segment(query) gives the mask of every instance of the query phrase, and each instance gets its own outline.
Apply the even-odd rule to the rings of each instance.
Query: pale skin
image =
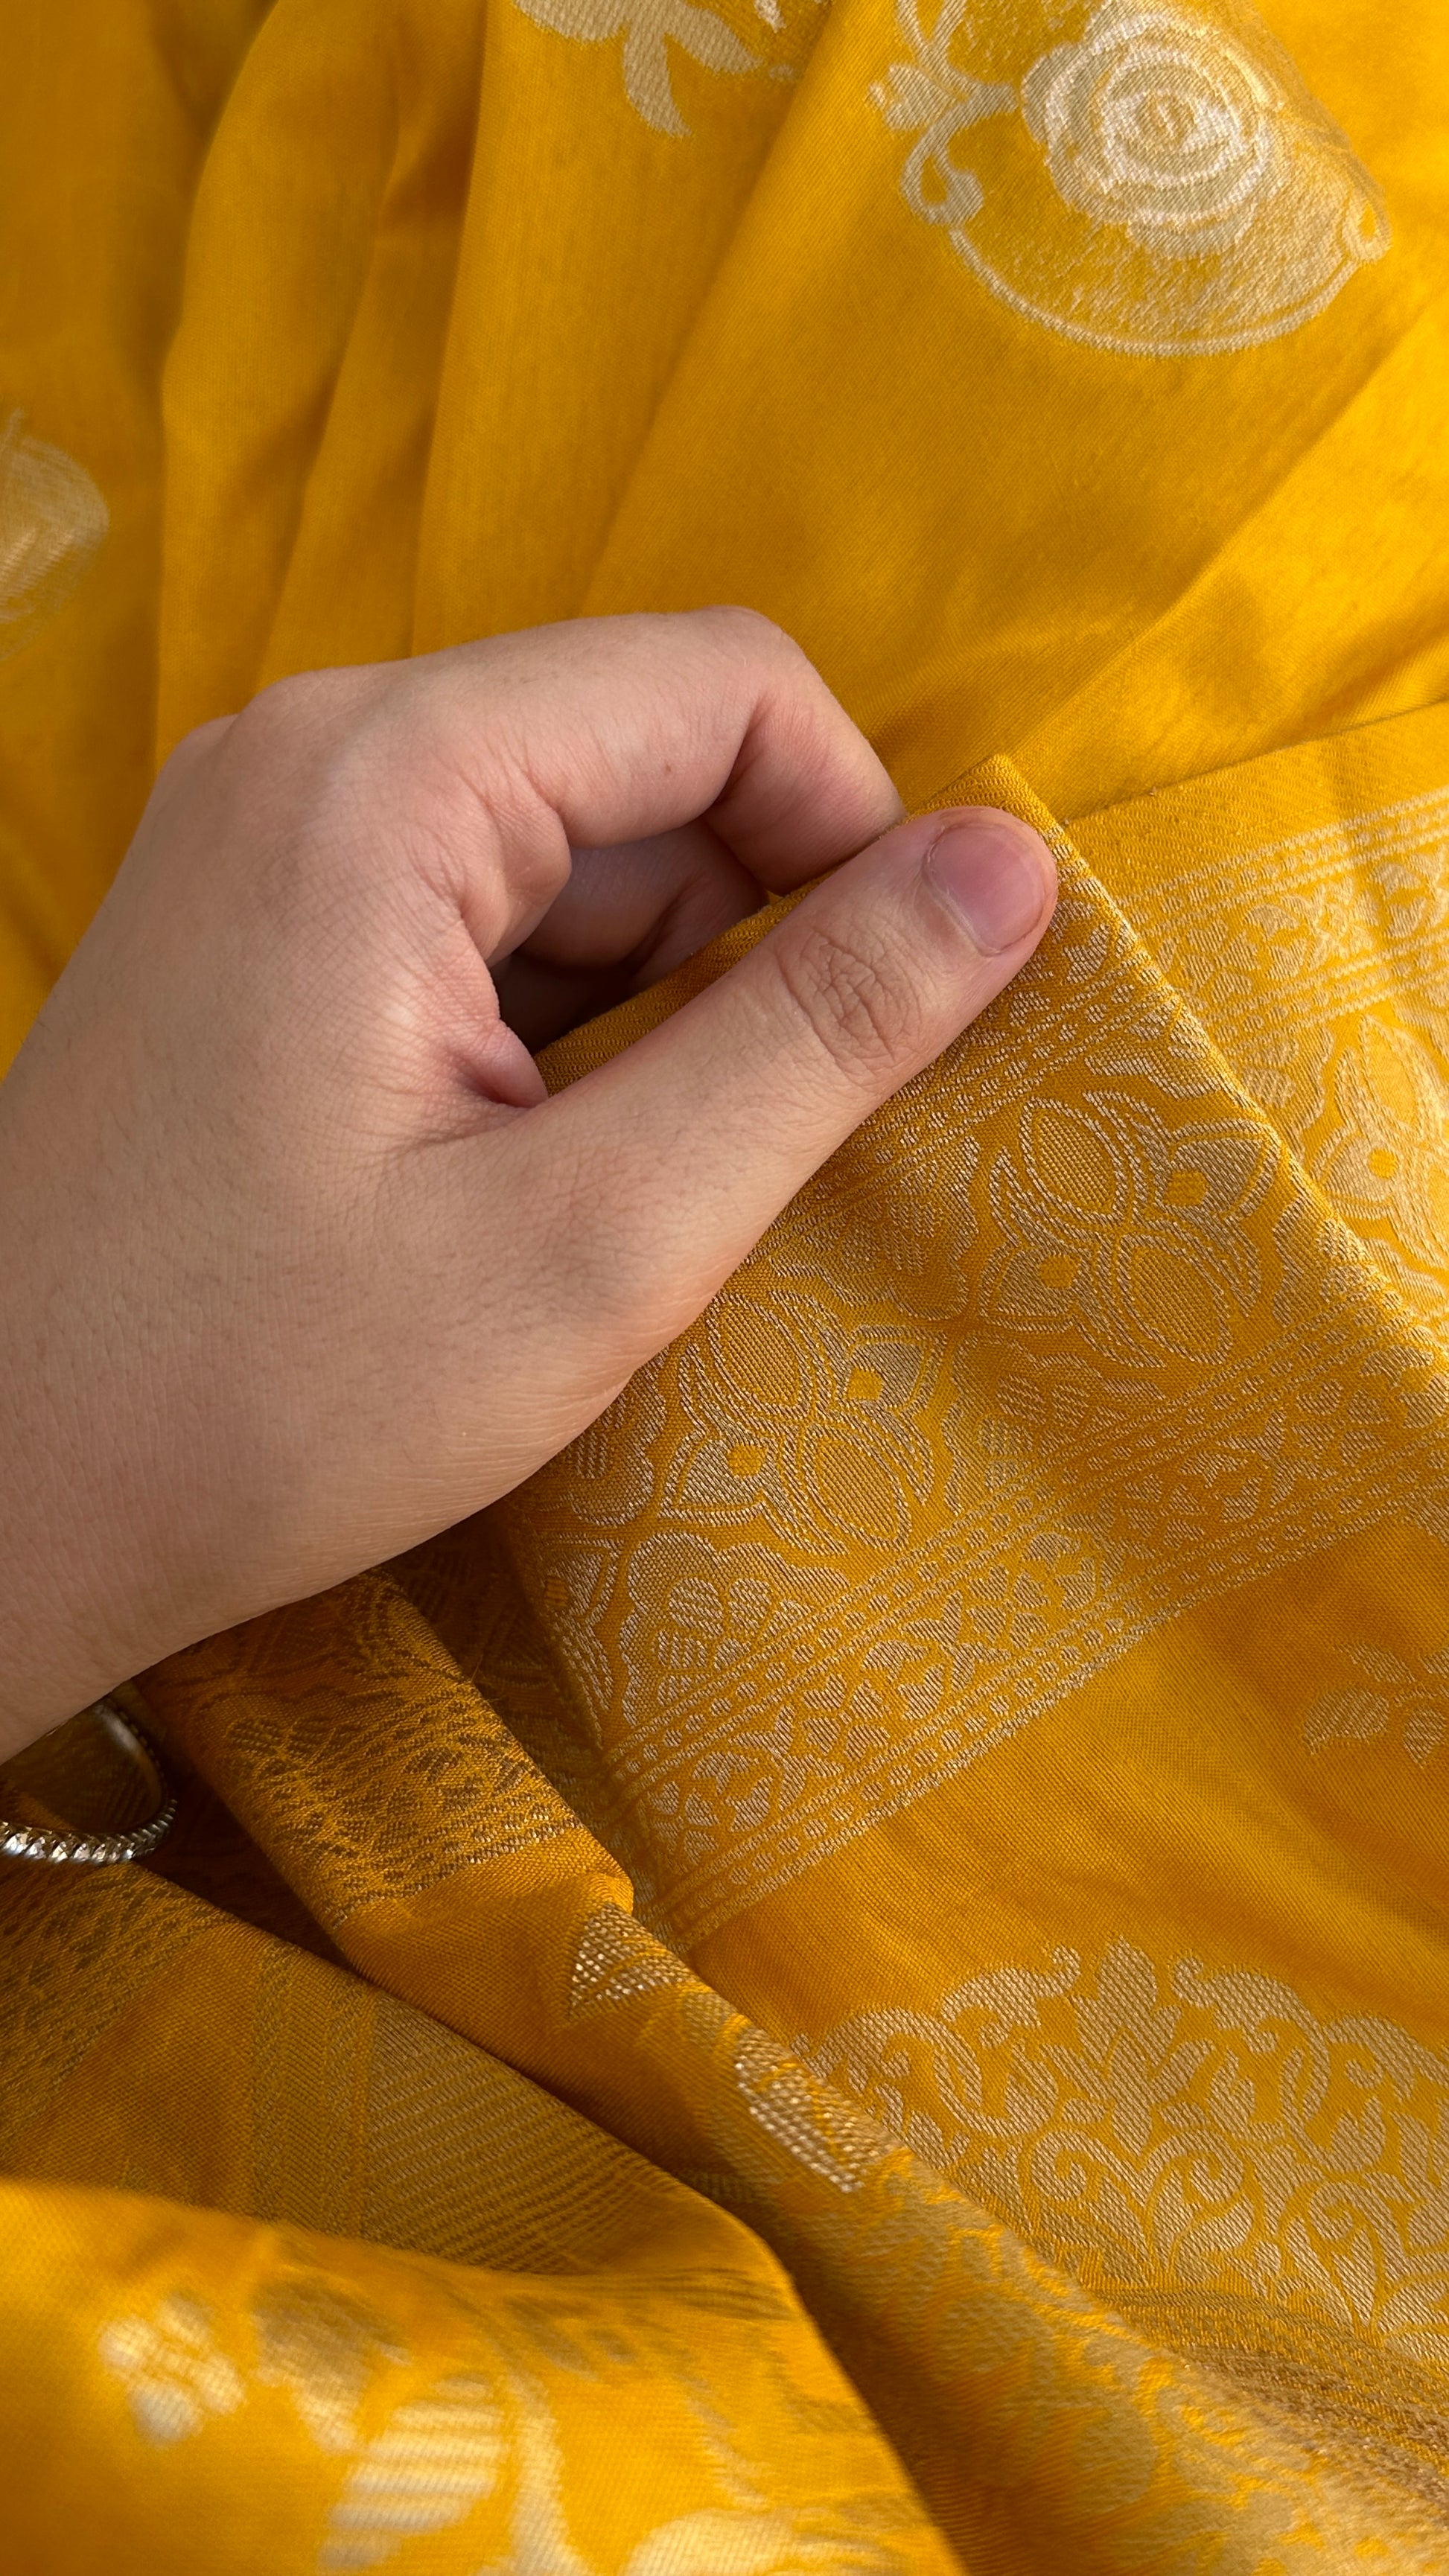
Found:
[[[0,1090],[0,1759],[172,1650],[381,1561],[504,1494],[577,1435],[697,1315],[784,1205],[865,1116],[948,1045],[1024,964],[1051,919],[1056,877],[1045,843],[1014,817],[970,807],[906,821],[886,771],[795,645],[747,610],[558,625],[406,662],[291,679],[184,741],[167,765],[112,889]],[[729,974],[606,1065],[549,1100],[529,1048],[661,974],[765,898],[824,878]]]

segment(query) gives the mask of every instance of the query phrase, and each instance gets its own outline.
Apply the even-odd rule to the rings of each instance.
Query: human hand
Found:
[[[770,891],[755,877],[704,817],[655,836],[612,848],[572,850],[570,873],[534,929],[507,954],[489,961],[501,1015],[533,1051],[657,981],[766,901]]]
[[[795,1191],[875,1106],[938,1054],[1031,954],[1055,900],[1050,855],[1027,826],[981,809],[904,821],[890,779],[797,648],[750,612],[719,610],[561,625],[397,664],[290,679],[184,741],[164,770],[116,882],[0,1091],[0,1757],[166,1652],[392,1555],[507,1491],[568,1442],[697,1314]],[[499,995],[535,1041],[625,983],[664,968],[762,899],[834,868],[730,973],[612,1061],[551,1099]]]

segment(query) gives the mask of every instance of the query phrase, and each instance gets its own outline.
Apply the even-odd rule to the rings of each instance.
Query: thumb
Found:
[[[1024,822],[991,807],[960,807],[902,823],[815,886],[740,963],[666,1022],[528,1116],[533,1154],[546,1143],[555,1170],[572,1173],[560,1283],[594,1342],[616,1331],[624,1369],[639,1365],[689,1324],[793,1195],[868,1114],[933,1059],[985,1008],[1036,948],[1055,908],[1055,868],[1045,841]]]

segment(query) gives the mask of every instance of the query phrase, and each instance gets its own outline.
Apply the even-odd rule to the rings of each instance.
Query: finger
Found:
[[[458,648],[413,663],[396,712],[403,724],[423,721],[492,820],[520,887],[518,920],[538,889],[557,892],[560,837],[576,849],[612,846],[668,832],[706,813],[721,842],[757,881],[776,890],[801,884],[872,840],[900,815],[900,802],[883,766],[796,644],[754,611],[722,608],[672,615],[583,620]]]
[[[606,849],[575,850],[570,880],[524,945],[527,955],[560,966],[637,965],[655,979],[761,905],[763,889],[702,820],[668,833]]]
[[[528,939],[504,960],[490,959],[502,1014],[510,1027],[535,1051],[589,1017],[655,982],[762,905],[762,889],[703,821],[664,835],[606,850],[575,851],[570,880]]]
[[[1055,869],[1045,842],[1018,819],[989,808],[963,808],[906,822],[815,888],[736,967],[661,1026],[528,1117],[528,1151],[559,1157],[555,1168],[578,1174],[560,1248],[594,1336],[608,1315],[620,1335],[639,1344],[629,1366],[666,1343],[694,1317],[794,1193],[874,1108],[929,1062],[993,999],[1036,947],[1055,906]]]

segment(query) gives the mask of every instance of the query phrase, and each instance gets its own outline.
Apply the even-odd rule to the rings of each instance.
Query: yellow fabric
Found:
[[[980,795],[1034,817],[1056,838],[1065,899],[1045,948],[980,1025],[834,1158],[700,1321],[577,1446],[493,1512],[399,1564],[172,1660],[141,1687],[185,1782],[182,1821],[151,1868],[86,1874],[4,1864],[0,2449],[17,2567],[614,2576],[1437,2569],[1449,2561],[1449,1971],[1442,1906],[1449,1750],[1449,713],[1443,549],[1449,176],[1437,112],[1449,59],[1439,0],[1273,0],[1272,33],[1215,0],[1000,0],[892,15],[884,0],[618,0],[101,0],[17,23],[4,99],[1,576],[0,1000],[15,1041],[124,847],[158,748],[289,668],[398,653],[565,614],[746,599],[796,632],[918,805]],[[549,1058],[564,1083],[684,999],[769,924],[763,916]],[[1169,204],[1159,181],[1205,93],[1243,147]],[[1103,157],[1099,111],[1149,63],[1144,178]]]

